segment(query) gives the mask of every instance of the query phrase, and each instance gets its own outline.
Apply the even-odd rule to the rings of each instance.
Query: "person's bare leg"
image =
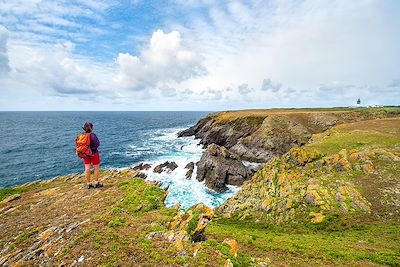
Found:
[[[94,165],[94,182],[97,183],[95,184],[100,183],[99,176],[99,163],[98,165]]]
[[[88,164],[85,164],[85,173],[86,183],[88,186],[91,182],[90,177],[90,166],[92,165]]]

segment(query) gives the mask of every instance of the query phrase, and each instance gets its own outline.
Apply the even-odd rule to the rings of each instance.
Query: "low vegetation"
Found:
[[[292,148],[288,153],[276,158],[261,169],[243,187],[239,193],[214,211],[203,205],[197,205],[186,211],[165,207],[164,202],[167,192],[144,179],[137,178],[138,172],[131,170],[111,170],[100,172],[105,185],[102,189],[85,190],[84,177],[80,174],[58,177],[50,181],[41,181],[12,188],[0,189],[0,265],[47,266],[73,265],[97,266],[400,266],[400,260],[400,201],[399,197],[400,171],[400,118],[387,118],[339,125],[325,132],[313,135],[306,146]],[[251,111],[257,113],[252,123],[257,124],[261,122],[258,111]]]

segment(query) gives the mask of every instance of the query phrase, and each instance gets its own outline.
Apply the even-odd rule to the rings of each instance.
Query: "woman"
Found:
[[[96,149],[100,146],[100,142],[95,133],[93,133],[93,124],[90,122],[86,122],[84,126],[83,125],[83,129],[86,133],[90,133],[90,147],[92,151],[93,155],[93,157],[89,158],[83,158],[83,160],[85,168],[85,175],[87,186],[88,189],[93,188],[99,188],[103,186],[99,179],[99,172],[100,158],[99,151]],[[93,165],[94,169],[94,184],[91,183],[90,174],[91,176],[91,165]]]

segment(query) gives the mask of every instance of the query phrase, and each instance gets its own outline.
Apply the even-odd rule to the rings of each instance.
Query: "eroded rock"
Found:
[[[163,163],[156,166],[153,170],[153,172],[158,173],[160,173],[164,171],[171,172],[175,170],[178,166],[175,162],[172,161],[172,162],[167,161]]]
[[[151,168],[151,164],[143,163],[141,163],[131,168],[133,170],[139,171],[143,170],[147,170]]]
[[[185,175],[186,179],[191,179],[194,169],[194,164],[195,163],[192,162],[188,163],[185,167],[185,169],[189,169],[188,170]]]
[[[196,179],[199,181],[205,181],[205,185],[211,189],[215,190],[216,192],[220,192],[224,190],[226,184],[239,186],[243,184],[243,182],[249,178],[247,170],[236,154],[231,152],[224,147],[219,146],[211,143],[203,154],[199,162],[196,163],[197,167],[197,174]]]

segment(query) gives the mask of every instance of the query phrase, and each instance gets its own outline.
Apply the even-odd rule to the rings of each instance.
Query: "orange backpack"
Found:
[[[76,145],[76,153],[78,157],[83,158],[89,158],[93,157],[92,151],[90,147],[90,140],[91,134],[89,133],[82,133],[77,136],[75,141]]]

